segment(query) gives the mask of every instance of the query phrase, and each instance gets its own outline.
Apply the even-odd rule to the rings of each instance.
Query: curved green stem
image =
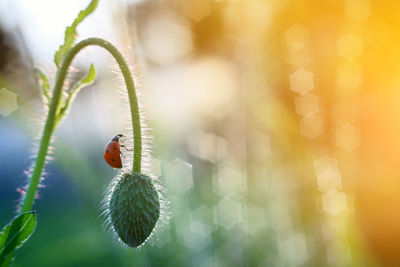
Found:
[[[73,59],[79,51],[88,46],[93,45],[102,47],[112,54],[119,66],[123,75],[127,87],[131,113],[134,142],[133,172],[141,172],[141,162],[142,146],[141,125],[138,104],[134,83],[128,65],[116,47],[104,40],[99,38],[89,38],[78,43],[70,49],[65,58],[59,71],[57,72],[56,81],[47,118],[43,132],[39,149],[34,168],[30,182],[21,207],[21,213],[26,212],[31,210],[33,205],[38,186],[41,178],[52,134],[54,132],[56,125],[56,113],[60,104],[63,90],[63,85],[68,73],[68,69]]]

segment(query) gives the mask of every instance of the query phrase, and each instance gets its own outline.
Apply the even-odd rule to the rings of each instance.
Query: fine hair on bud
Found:
[[[160,216],[160,197],[158,191],[154,185],[150,176],[139,173],[134,172],[130,173],[122,173],[118,178],[109,195],[108,203],[108,207],[109,222],[120,240],[131,247],[140,247],[149,238],[153,231]]]

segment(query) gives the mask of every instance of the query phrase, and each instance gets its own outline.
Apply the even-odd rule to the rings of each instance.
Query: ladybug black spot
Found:
[[[107,148],[106,153],[109,153],[109,149],[108,150]]]
[[[115,159],[113,158],[111,158],[111,161],[115,162]]]
[[[117,150],[117,146],[115,144],[114,149],[115,150]]]

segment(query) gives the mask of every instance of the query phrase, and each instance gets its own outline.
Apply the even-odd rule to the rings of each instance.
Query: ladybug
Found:
[[[116,168],[122,168],[121,154],[123,156],[122,152],[120,150],[121,146],[122,147],[129,151],[124,145],[120,144],[119,139],[124,136],[122,134],[118,134],[107,144],[104,153],[104,158],[105,160],[111,167]]]

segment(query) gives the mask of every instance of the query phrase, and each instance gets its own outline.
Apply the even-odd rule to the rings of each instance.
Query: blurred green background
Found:
[[[95,36],[110,40],[130,59],[153,140],[152,156],[147,170],[157,176],[167,191],[170,219],[143,248],[134,250],[121,245],[102,226],[100,203],[115,172],[103,160],[103,148],[116,133],[127,134],[127,106],[120,75],[110,56],[96,47],[87,49],[74,61],[71,81],[84,74],[93,62],[98,72],[95,84],[82,90],[73,104],[71,112],[56,132],[51,156],[35,207],[38,217],[38,227],[30,240],[18,251],[14,266],[384,266],[400,266],[400,216],[397,209],[400,198],[400,145],[399,34],[398,2],[370,0],[206,0],[130,1],[100,1],[99,7],[78,29],[80,39]],[[63,31],[88,1],[0,0],[0,225],[5,225],[16,213],[16,207],[27,178],[24,172],[29,170],[46,115],[33,69],[37,65],[51,77],[56,73],[51,57],[63,39]]]

